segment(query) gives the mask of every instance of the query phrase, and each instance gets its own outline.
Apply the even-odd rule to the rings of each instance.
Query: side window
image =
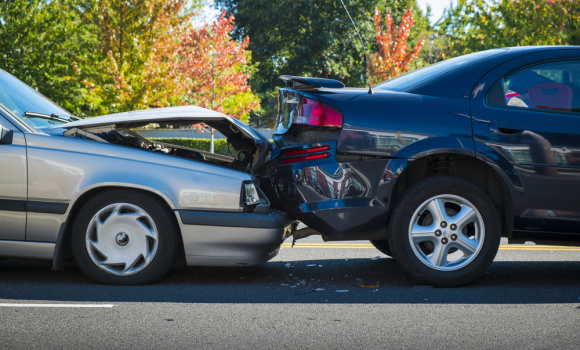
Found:
[[[496,106],[503,106],[519,108],[524,108],[565,111],[580,112],[580,61],[561,61],[532,66],[502,78],[492,86],[486,98],[488,104]]]

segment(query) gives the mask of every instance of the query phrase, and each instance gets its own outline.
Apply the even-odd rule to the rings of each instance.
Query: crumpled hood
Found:
[[[246,124],[236,119],[224,114],[204,108],[196,106],[180,106],[178,107],[169,107],[125,112],[93,117],[87,118],[53,127],[52,129],[61,128],[67,129],[78,128],[89,132],[97,130],[117,130],[134,128],[152,123],[171,124],[181,123],[185,125],[189,124],[204,123],[210,125],[216,122],[227,122],[232,125],[233,133],[240,131],[246,136],[254,139],[256,143],[265,138]]]
[[[224,114],[204,108],[196,106],[179,106],[132,111],[87,118],[57,126],[50,129],[72,129],[77,128],[88,132],[97,133],[115,130],[120,131],[139,127],[152,123],[179,125],[188,125],[204,123],[217,130],[230,140],[239,139],[241,134],[243,139],[255,145],[258,149],[258,153],[254,159],[252,168],[257,168],[263,161],[267,152],[271,146],[267,139],[258,132],[246,124],[236,119]]]

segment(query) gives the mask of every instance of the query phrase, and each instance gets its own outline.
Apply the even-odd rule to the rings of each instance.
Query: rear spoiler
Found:
[[[324,88],[344,88],[345,86],[342,82],[332,79],[316,78],[295,76],[283,75],[279,78],[285,81],[286,88],[290,88],[300,90],[306,90]]]

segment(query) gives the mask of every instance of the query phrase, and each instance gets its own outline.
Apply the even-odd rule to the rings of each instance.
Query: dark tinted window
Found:
[[[561,62],[553,62],[529,67],[503,78],[503,82],[496,83],[488,93],[487,100],[488,104],[520,108],[525,108],[580,112],[580,61],[563,61]],[[500,102],[496,85],[501,86],[505,102]]]
[[[503,84],[502,79],[494,84],[488,93],[487,98],[487,103],[491,105],[498,106],[505,106],[506,102],[505,101],[505,96],[503,90]]]

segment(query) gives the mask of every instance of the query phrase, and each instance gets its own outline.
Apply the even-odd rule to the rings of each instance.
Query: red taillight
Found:
[[[285,157],[289,157],[301,155],[314,153],[324,151],[330,149],[330,146],[320,146],[322,147],[317,147],[304,149],[295,151],[285,152],[284,155]]]
[[[330,154],[328,153],[325,153],[321,154],[317,154],[299,157],[287,159],[282,160],[281,163],[284,164],[290,164],[305,161],[319,159],[326,158],[330,156]]]
[[[294,120],[293,124],[302,124],[332,127],[341,127],[343,120],[341,112],[337,109],[325,103],[315,100],[309,98],[303,97],[300,103],[297,114]]]
[[[326,145],[327,146],[322,146],[286,152],[283,153],[283,157],[293,157],[295,158],[284,159],[280,162],[283,164],[290,164],[304,161],[320,159],[329,157],[330,153],[327,152],[323,153],[319,153],[317,152],[322,152],[330,150],[331,147]],[[318,153],[319,154],[312,154],[314,153]]]

